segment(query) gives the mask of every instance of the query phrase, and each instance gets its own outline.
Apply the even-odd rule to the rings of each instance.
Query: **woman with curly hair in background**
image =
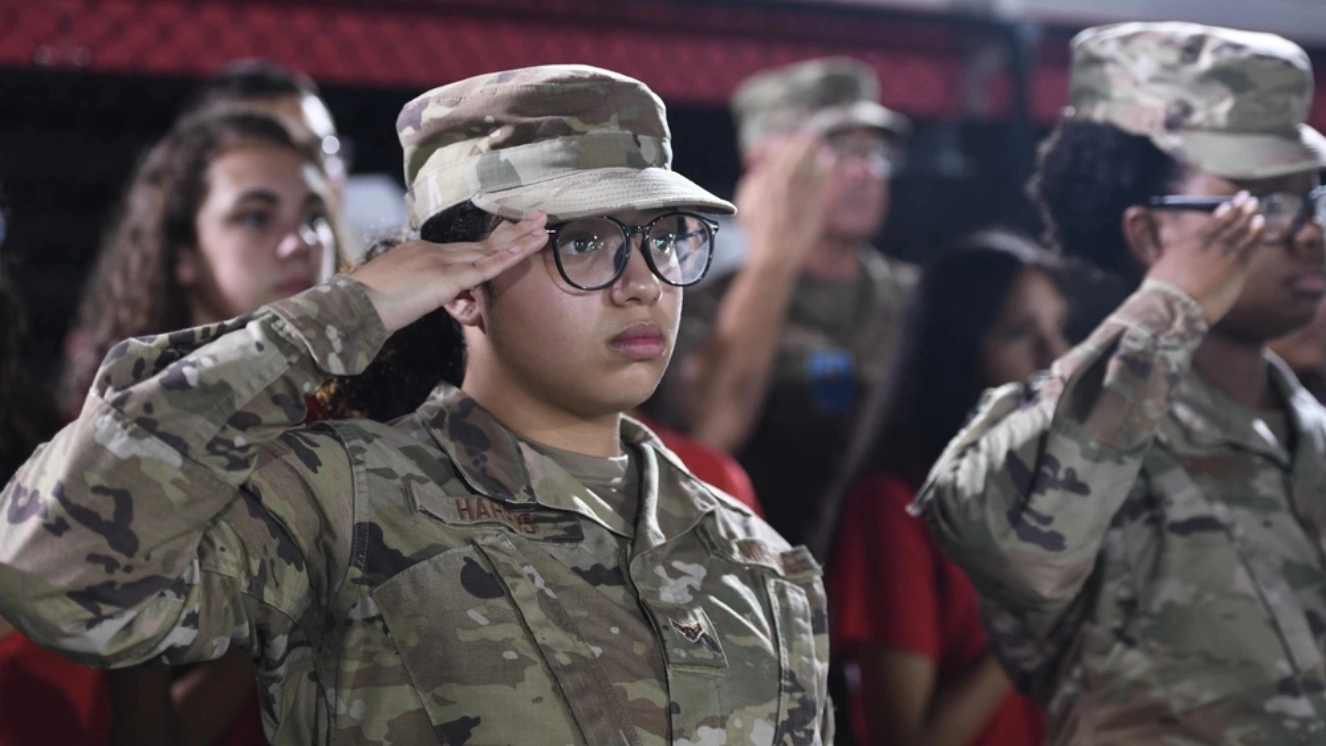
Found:
[[[334,202],[319,152],[274,118],[256,112],[223,111],[186,118],[146,155],[131,181],[119,217],[107,233],[75,322],[63,406],[68,413],[76,414],[105,355],[120,340],[190,328],[247,313],[313,286],[323,276],[323,263],[337,252],[331,210]],[[125,671],[110,674],[115,705],[115,743],[264,744],[257,708],[243,709],[252,702],[252,665],[245,655],[233,654],[217,662],[163,672]]]

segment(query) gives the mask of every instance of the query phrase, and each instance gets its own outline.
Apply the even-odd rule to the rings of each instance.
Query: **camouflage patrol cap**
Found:
[[[418,227],[435,214],[469,200],[486,212],[517,220],[535,209],[562,220],[601,215],[619,210],[687,207],[710,213],[733,214],[736,208],[671,170],[672,153],[664,103],[640,81],[606,70],[583,65],[549,65],[482,75],[434,89],[405,105],[396,124],[404,151],[407,204],[413,226]]]
[[[1130,133],[1148,136],[1158,147],[1218,176],[1239,179],[1268,178],[1326,167],[1326,138],[1306,124],[1314,88],[1310,60],[1302,48],[1280,36],[1178,22],[1138,22],[1086,29],[1072,41],[1071,104],[1065,117],[1108,123]]]
[[[807,61],[763,71],[748,78],[740,84],[733,96],[731,107],[738,129],[741,148],[746,150],[765,137],[809,127],[825,133],[857,127],[874,128],[895,137],[905,137],[910,130],[910,121],[904,116],[879,104],[879,83],[874,69],[865,63],[847,57],[834,57]]]

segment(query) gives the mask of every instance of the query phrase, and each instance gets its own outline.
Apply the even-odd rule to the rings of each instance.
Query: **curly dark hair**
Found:
[[[1039,211],[1045,226],[1043,241],[1048,245],[1135,284],[1141,279],[1141,269],[1130,254],[1122,232],[1121,216],[1128,207],[1145,203],[1150,197],[1167,192],[1184,171],[1180,162],[1154,145],[1147,137],[1129,134],[1109,124],[1071,120],[1062,122],[1041,145],[1038,155],[1038,168],[1028,184],[1028,194]]]
[[[127,338],[168,332],[192,326],[187,291],[176,282],[175,274],[180,252],[197,244],[196,216],[207,195],[207,169],[215,159],[241,143],[268,143],[293,150],[320,169],[318,153],[296,139],[283,124],[271,117],[253,112],[228,112],[182,120],[144,156],[132,177],[117,219],[104,235],[102,248],[92,269],[75,322],[73,337],[77,342],[76,359],[69,360],[68,391],[62,392],[65,408],[75,407],[90,387],[97,368],[111,347]]]
[[[441,381],[459,386],[464,376],[465,344],[460,326],[445,309],[438,309],[395,333],[386,343],[366,370],[358,376],[335,377],[318,392],[318,399],[324,416],[333,419],[366,418],[382,422],[389,422],[414,411]],[[420,229],[420,238],[435,243],[475,242],[485,239],[501,220],[467,202],[433,216]],[[409,234],[402,231],[382,237],[369,248],[361,262],[368,262],[410,239]]]

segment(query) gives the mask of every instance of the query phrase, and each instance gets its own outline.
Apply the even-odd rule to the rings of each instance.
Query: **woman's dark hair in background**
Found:
[[[196,217],[207,195],[207,173],[210,163],[232,147],[248,143],[267,143],[297,151],[311,163],[321,163],[318,152],[296,141],[284,125],[270,116],[249,112],[226,112],[182,121],[145,155],[132,177],[118,216],[104,238],[74,323],[76,358],[69,361],[69,390],[64,393],[62,406],[76,409],[90,387],[96,371],[109,348],[127,338],[168,332],[192,326],[187,292],[175,279],[180,252],[197,247]]]
[[[317,394],[323,413],[329,419],[365,418],[383,422],[389,422],[415,411],[441,381],[459,387],[464,376],[465,344],[460,327],[445,309],[438,309],[394,334],[364,372],[359,375],[333,378]],[[486,238],[501,220],[467,202],[433,216],[420,229],[420,239],[434,243],[478,242]],[[366,252],[362,261],[367,262],[409,240],[409,235],[403,231],[379,238]]]
[[[1184,169],[1176,159],[1160,150],[1146,137],[1127,133],[1109,124],[1069,120],[1061,123],[1041,145],[1038,155],[1038,168],[1028,185],[1028,194],[1039,211],[1045,226],[1044,243],[1068,256],[1077,257],[1136,286],[1141,281],[1141,269],[1127,247],[1121,229],[1123,211],[1132,205],[1145,205],[1150,197],[1168,193]]]
[[[310,77],[264,60],[241,60],[228,65],[212,77],[203,81],[190,101],[185,105],[182,116],[186,117],[238,102],[259,99],[276,99],[294,96],[319,95],[319,89]]]
[[[957,434],[988,385],[982,360],[984,341],[1002,313],[1005,301],[1023,270],[1036,267],[1058,281],[1058,259],[1023,235],[995,228],[970,235],[927,267],[905,310],[891,366],[863,409],[838,476],[824,497],[811,548],[827,556],[829,540],[836,530],[840,508],[854,484],[867,474],[884,471],[919,484],[950,440]]]
[[[31,456],[34,449],[53,435],[62,425],[53,402],[53,394],[45,382],[38,380],[32,367],[35,355],[29,344],[24,303],[14,280],[14,267],[7,254],[0,252],[0,486]],[[5,197],[0,193],[0,221],[8,224],[9,214]]]

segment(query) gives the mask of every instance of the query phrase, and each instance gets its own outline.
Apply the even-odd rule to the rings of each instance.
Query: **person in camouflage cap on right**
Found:
[[[555,65],[478,76],[430,91],[406,105],[398,119],[412,221],[420,236],[329,282],[230,321],[121,343],[106,358],[79,418],[30,458],[0,497],[0,612],[28,637],[83,663],[112,667],[211,660],[238,646],[255,658],[268,736],[279,745],[576,744],[595,746],[740,743],[817,746],[833,741],[833,714],[827,695],[827,622],[820,568],[805,549],[792,547],[743,505],[694,478],[645,426],[622,415],[650,396],[670,358],[684,288],[703,278],[714,242],[712,218],[735,209],[671,170],[671,142],[662,101],[638,80],[589,66]],[[411,387],[391,365],[409,357],[432,361],[436,374],[391,424],[352,418],[306,424],[309,396],[330,380],[351,389],[366,375],[385,396]],[[339,413],[334,385],[326,405]]]
[[[1087,340],[1033,379],[987,392],[975,417],[947,448],[912,508],[927,518],[946,554],[965,570],[982,596],[992,645],[1019,686],[1047,704],[1052,744],[1326,744],[1326,413],[1264,345],[1309,321],[1326,292],[1326,206],[1317,173],[1326,163],[1326,138],[1305,124],[1314,85],[1305,51],[1279,36],[1179,23],[1136,23],[1088,29],[1072,42],[1071,108],[1043,148],[1032,188],[1057,246],[1135,281],[1140,286]]]

